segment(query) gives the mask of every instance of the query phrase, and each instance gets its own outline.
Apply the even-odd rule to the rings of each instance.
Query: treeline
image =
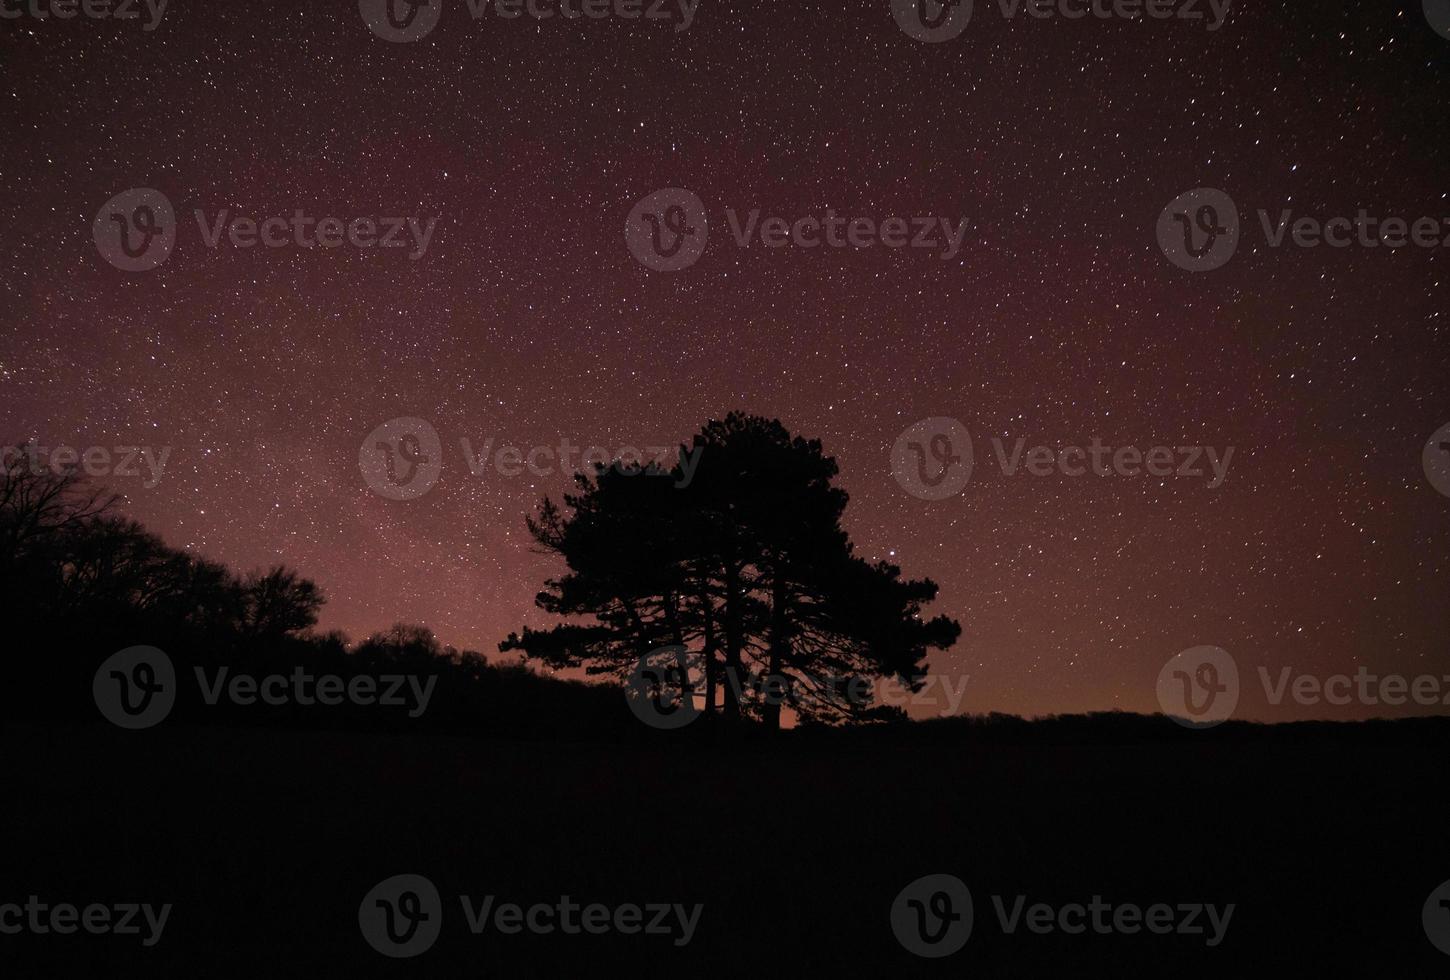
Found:
[[[929,653],[951,648],[962,631],[955,619],[926,613],[939,589],[930,579],[908,579],[895,564],[859,557],[841,521],[848,499],[820,442],[791,435],[777,420],[734,413],[703,426],[670,469],[621,463],[595,466],[559,504],[546,498],[527,525],[538,545],[559,557],[566,571],[537,595],[537,606],[560,620],[551,628],[510,635],[499,646],[554,668],[578,667],[623,683],[633,704],[609,687],[558,682],[525,670],[492,668],[479,653],[443,646],[426,628],[402,624],[353,644],[343,634],[316,629],[325,596],[317,584],[284,565],[241,575],[219,563],[174,547],[118,511],[115,498],[88,483],[77,471],[18,462],[0,472],[0,581],[16,652],[17,683],[8,686],[9,717],[96,716],[91,682],[108,656],[143,645],[165,651],[179,684],[174,716],[241,723],[333,724],[596,735],[646,731],[630,710],[646,698],[663,714],[687,703],[706,717],[692,730],[779,728],[785,723],[843,724],[904,720],[903,710],[865,695],[883,678],[917,691],[927,673]],[[378,687],[366,683],[331,705],[319,704],[318,675],[340,678],[407,674],[413,698],[392,705],[367,700]],[[642,659],[665,648],[680,651],[679,669],[637,671]],[[106,675],[141,698],[152,680],[107,665]],[[10,448],[0,458],[31,461],[27,447]]]
[[[283,565],[244,574],[172,546],[118,510],[118,497],[88,482],[74,467],[33,466],[22,446],[3,455],[19,462],[0,469],[0,602],[3,606],[7,672],[5,719],[99,718],[91,683],[102,662],[121,649],[146,645],[163,651],[175,666],[179,690],[170,719],[206,723],[488,731],[548,737],[626,729],[628,714],[618,692],[542,677],[522,667],[491,667],[480,654],[443,645],[426,627],[400,624],[353,644],[341,631],[317,631],[318,614],[327,599],[319,585]],[[359,703],[348,695],[324,705],[314,694],[319,678],[336,678],[343,689],[354,677],[410,677],[413,691],[428,685],[428,704]],[[270,687],[279,698],[235,698],[232,685],[238,676],[260,682],[272,676],[293,679]],[[296,678],[310,678],[301,698]]]

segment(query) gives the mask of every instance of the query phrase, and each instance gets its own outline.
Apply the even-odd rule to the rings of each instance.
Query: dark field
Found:
[[[602,743],[176,726],[132,733],[96,725],[6,727],[6,893],[49,902],[174,903],[160,942],[143,949],[141,936],[7,936],[8,976],[129,976],[558,976],[597,971],[626,976],[1359,976],[1443,976],[1444,958],[1428,942],[1419,917],[1427,895],[1450,874],[1445,781],[1449,726],[1439,721],[1268,729],[1234,725],[1195,733],[1146,720],[1100,718],[1019,726],[943,723],[859,732],[799,732],[727,742],[701,734]],[[457,896],[501,902],[704,903],[693,941],[676,948],[672,936],[472,934]],[[1235,903],[1233,915],[1216,949],[1201,935],[1004,934],[990,896],[1034,902]],[[942,960],[917,959],[896,942],[887,916],[894,897],[912,879],[940,871],[957,875],[972,889],[976,922],[965,948]],[[376,883],[400,872],[425,875],[439,887],[444,917],[437,945],[413,960],[387,960],[361,938],[358,905]]]

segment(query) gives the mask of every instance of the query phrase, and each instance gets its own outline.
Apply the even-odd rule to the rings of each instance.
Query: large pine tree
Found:
[[[944,616],[923,619],[922,609],[939,591],[931,580],[904,580],[897,566],[858,558],[840,522],[849,497],[833,483],[839,470],[818,441],[791,436],[780,422],[734,412],[705,426],[681,452],[696,462],[691,480],[678,464],[669,475],[638,467],[604,466],[578,476],[576,488],[559,504],[546,497],[527,527],[541,547],[562,557],[568,570],[536,596],[539,608],[570,620],[544,630],[525,629],[499,644],[558,667],[578,666],[623,678],[648,654],[663,646],[683,647],[702,664],[697,690],[682,678],[683,693],[705,711],[734,719],[744,715],[778,728],[783,701],[804,719],[827,722],[878,718],[897,712],[847,694],[867,690],[874,679],[892,677],[912,690],[920,686],[928,650],[949,648],[961,633],[958,623]],[[761,675],[776,679],[766,686],[752,682]]]

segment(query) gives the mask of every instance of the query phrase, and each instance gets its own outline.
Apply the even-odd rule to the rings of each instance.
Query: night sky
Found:
[[[1156,712],[1154,681],[1167,658],[1201,643],[1229,650],[1247,678],[1241,715],[1274,719],[1448,710],[1269,707],[1252,677],[1257,665],[1316,673],[1450,674],[1450,503],[1426,478],[1421,450],[1450,417],[1450,248],[1267,248],[1256,213],[1433,218],[1450,234],[1450,40],[1432,30],[1417,0],[1343,6],[1264,0],[1236,4],[1225,22],[1005,19],[983,0],[960,38],[924,44],[899,29],[889,3],[701,2],[687,31],[667,22],[469,18],[463,0],[446,0],[438,27],[416,43],[390,43],[370,31],[355,3],[174,3],[154,32],[141,21],[0,20],[0,437],[49,445],[172,447],[160,482],[114,477],[128,512],[169,541],[243,569],[284,561],[321,583],[330,598],[321,623],[359,637],[399,620],[429,624],[444,642],[493,654],[507,631],[547,622],[531,600],[558,565],[531,550],[523,516],[566,478],[471,474],[459,438],[484,446],[668,446],[733,408],[778,418],[837,457],[857,549],[941,583],[937,610],[960,619],[964,636],[931,670],[970,678],[963,710],[1036,713],[1114,708]],[[961,250],[736,246],[726,213],[930,217],[969,222]],[[1235,447],[1227,479],[1003,475],[990,442],[1088,446],[1096,435],[1105,445]],[[425,250],[207,246],[192,213],[438,219]],[[1161,252],[1154,227],[1168,202],[1199,186],[1224,190],[1244,217],[1238,253],[1221,269],[1188,273]],[[91,225],[110,197],[134,187],[160,190],[177,212],[176,250],[153,272],[122,272],[98,252]],[[636,201],[672,186],[698,194],[708,216],[709,246],[689,269],[659,273],[634,260],[622,231]],[[975,472],[960,494],[935,502],[914,497],[892,476],[891,448],[905,428],[931,416],[959,419],[975,443]],[[443,472],[428,494],[400,502],[371,492],[357,463],[365,436],[398,416],[426,419],[441,436]]]

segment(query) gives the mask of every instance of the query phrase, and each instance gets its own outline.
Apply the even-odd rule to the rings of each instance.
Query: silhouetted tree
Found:
[[[370,668],[399,668],[413,665],[434,663],[441,659],[449,659],[449,655],[430,629],[425,626],[399,622],[386,630],[374,633],[357,646],[354,655],[360,663]]]
[[[561,506],[547,496],[526,526],[543,549],[563,557],[568,570],[536,597],[538,606],[551,614],[589,619],[511,635],[499,645],[558,666],[584,665],[590,671],[624,677],[647,652],[664,645],[684,646],[702,661],[703,708],[734,718],[745,713],[778,728],[782,703],[811,720],[857,720],[887,716],[890,711],[842,696],[852,680],[894,676],[911,689],[919,689],[928,650],[949,648],[961,631],[957,623],[943,616],[923,620],[922,609],[938,592],[934,582],[901,580],[899,567],[859,559],[840,523],[848,497],[833,482],[839,470],[818,441],[792,437],[779,421],[735,413],[707,424],[681,452],[696,462],[691,480],[678,462],[666,480],[653,470],[613,465],[580,475]],[[773,681],[765,689],[749,679],[762,674]],[[682,678],[683,697],[697,694]]]
[[[325,602],[322,592],[313,582],[278,564],[265,573],[251,573],[241,583],[241,626],[245,635],[252,637],[274,637],[306,630],[315,625],[318,611]]]
[[[0,586],[8,597],[19,604],[23,597],[54,589],[77,544],[97,524],[113,512],[117,497],[89,485],[76,466],[56,467],[39,461],[30,443],[0,445]]]
[[[40,462],[27,443],[0,448],[4,463],[0,470],[0,594],[8,606],[23,613],[23,626],[37,635],[61,626],[110,636],[166,638],[216,651],[298,636],[314,625],[325,598],[315,584],[281,565],[240,578],[219,563],[167,546],[160,537],[116,512],[117,497],[90,484],[75,466],[59,467]]]

